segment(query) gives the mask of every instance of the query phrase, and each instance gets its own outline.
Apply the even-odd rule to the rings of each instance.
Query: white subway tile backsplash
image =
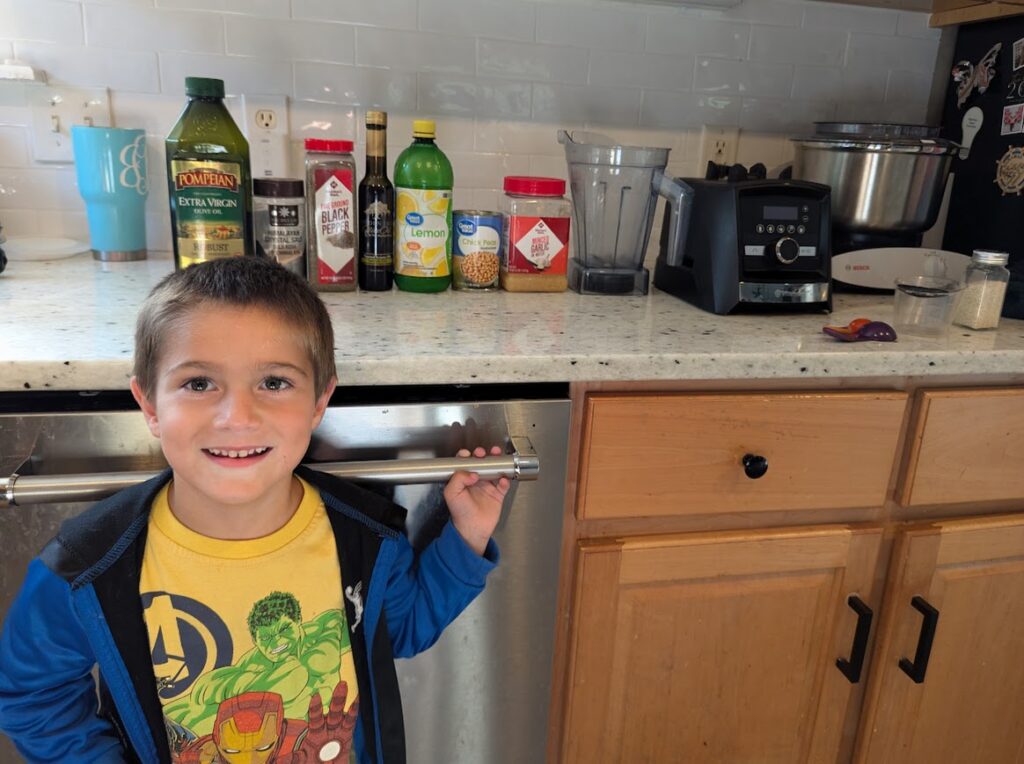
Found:
[[[418,71],[473,75],[476,65],[476,48],[472,41],[460,36],[437,34],[424,35],[414,31],[401,31],[359,26],[356,32],[356,63],[360,65],[410,71]]]
[[[841,65],[846,42],[846,32],[837,30],[817,30],[813,32],[782,27],[757,26],[753,28],[750,51],[750,60],[757,62],[784,63],[818,65]]]
[[[592,53],[590,57],[589,81],[590,85],[680,90],[689,90],[693,81],[694,57],[620,51],[601,51]]]
[[[316,138],[355,139],[357,134],[357,113],[354,107],[335,106],[305,101],[290,101],[289,106],[289,132],[292,139],[300,143],[306,138]],[[365,143],[365,135],[360,133],[360,143]]]
[[[938,45],[938,39],[927,39],[900,37],[887,37],[855,33],[851,33],[845,62],[847,70],[853,71],[864,68],[897,68],[931,74],[934,69]]]
[[[896,70],[891,70],[889,74],[885,100],[891,103],[927,103],[930,94],[932,78],[930,74]]]
[[[19,126],[0,126],[0,167],[23,167],[29,163],[28,134],[26,128]]]
[[[557,127],[553,125],[504,120],[492,120],[477,118],[476,124],[475,150],[482,152],[518,154],[528,155],[533,154],[563,156],[563,149],[556,139]]]
[[[533,84],[533,118],[540,121],[560,123],[569,122],[583,122],[613,125],[637,125],[640,106],[640,91],[635,89],[551,84]]]
[[[317,63],[294,62],[295,97],[301,99],[388,109],[414,110],[416,105],[416,78],[414,74],[373,68]]]
[[[224,32],[223,17],[194,12],[91,4],[84,6],[85,30],[87,45],[125,49],[203,53],[224,53]]]
[[[431,32],[440,32],[473,37],[509,39],[529,42],[534,40],[535,16],[534,4],[527,2],[508,2],[488,0],[419,0],[418,13],[418,25],[420,30]]]
[[[843,74],[842,69],[835,67],[824,67],[796,66],[791,96],[795,98],[810,100],[834,100],[841,97],[843,85]]]
[[[344,0],[292,0],[292,17],[300,19],[320,19],[346,22],[363,25],[382,26],[403,29],[415,29],[417,22],[417,0]]]
[[[132,93],[113,91],[110,96],[111,109],[115,117],[115,125],[119,127],[144,129],[147,134],[147,145],[152,146],[155,140],[160,144],[176,122],[185,104],[185,99],[162,95]]]
[[[541,4],[536,7],[536,40],[540,42],[585,46],[600,50],[609,49],[643,50],[645,33],[645,15],[632,10],[620,10],[603,7],[581,7],[577,5],[557,5]]]
[[[247,93],[258,93],[264,95],[289,95],[292,91],[292,63],[285,61],[276,61],[268,58],[250,59],[252,58],[174,53],[159,53],[159,61],[162,92],[182,96],[184,92],[185,76],[203,76],[224,79],[226,92],[231,95]]]
[[[505,81],[432,74],[418,74],[418,109],[421,113],[452,114],[466,116],[479,115],[489,117],[529,118],[531,105],[531,85],[527,82]]]
[[[815,121],[827,121],[833,119],[836,106],[830,102],[801,101],[789,99],[744,98],[741,105],[740,116],[740,128],[746,130],[811,132]]]
[[[77,45],[83,42],[82,12],[80,3],[48,0],[0,0],[0,35],[7,39],[59,43]]]
[[[940,28],[933,28],[929,27],[930,14],[925,12],[901,12],[898,17],[897,34],[901,36],[931,39],[940,39],[942,31]]]
[[[482,39],[477,44],[477,70],[479,74],[494,77],[505,77],[545,82],[558,82],[570,84],[583,84],[587,82],[588,60],[589,51],[585,48]]]
[[[529,157],[529,174],[539,176],[560,178],[564,180],[568,180],[568,167],[564,156],[550,156],[538,155]]]
[[[726,59],[698,58],[694,88],[695,92],[723,94],[785,97],[789,95],[793,81],[793,66],[786,64],[777,64],[755,63]]]
[[[644,90],[640,118],[640,125],[644,127],[674,129],[678,129],[703,125],[737,125],[739,120],[739,98],[727,95],[697,94],[652,90]]]
[[[790,26],[798,26],[807,3],[800,0],[746,0],[738,6],[718,12],[724,18],[736,21],[744,21],[759,24]]]
[[[156,7],[183,10],[196,10],[228,13],[271,18],[286,19],[290,17],[290,0],[156,0]],[[127,0],[131,2],[144,2],[144,0]],[[152,5],[152,0],[147,3]]]
[[[474,188],[501,188],[505,175],[526,175],[529,171],[529,160],[528,156],[493,154],[454,151],[446,151],[447,155],[452,164],[456,185]]]
[[[648,19],[646,49],[653,52],[682,55],[712,56],[724,58],[746,58],[751,30],[750,24],[709,20],[689,13],[676,12],[671,14],[651,14]]]
[[[284,25],[279,20],[230,15],[225,17],[227,53],[233,55],[268,57],[283,59],[319,61],[354,64],[355,30],[353,26],[328,22],[292,21]]]
[[[17,58],[30,63],[34,68],[46,70],[50,83],[66,83],[81,87],[105,87],[115,90],[156,93],[160,92],[160,85],[156,54],[149,51],[134,51],[30,42],[17,42]]]
[[[0,181],[0,209],[3,209],[3,216],[0,221],[3,225],[5,237],[20,236],[33,236],[40,235],[41,231],[39,219],[46,214],[35,209],[11,207],[5,205],[3,181]]]
[[[881,9],[852,7],[828,3],[809,3],[804,10],[802,27],[811,30],[826,29],[856,31],[885,35],[896,34],[897,16],[893,12]]]
[[[151,186],[147,209],[149,247],[166,250],[171,247],[162,141],[184,107],[183,82],[186,75],[218,76],[226,80],[229,110],[237,116],[240,92],[288,95],[291,173],[301,174],[303,137],[355,138],[357,162],[363,165],[365,108],[388,109],[390,165],[410,142],[413,117],[435,117],[439,143],[455,164],[457,206],[495,209],[504,175],[525,173],[567,177],[564,153],[555,136],[559,127],[600,131],[625,144],[671,147],[669,173],[701,176],[696,157],[701,124],[741,125],[737,159],[745,164],[764,162],[772,170],[793,157],[788,135],[806,132],[819,119],[922,121],[940,35],[927,27],[927,14],[852,7],[813,0],[746,0],[732,9],[684,8],[583,0],[135,0],[0,0],[0,59],[16,55],[48,72],[52,81],[81,87],[109,86],[114,125],[146,129]],[[0,107],[0,215],[8,232],[59,232],[84,237],[84,208],[74,184],[73,168],[33,164],[29,141],[30,109],[8,90]]]

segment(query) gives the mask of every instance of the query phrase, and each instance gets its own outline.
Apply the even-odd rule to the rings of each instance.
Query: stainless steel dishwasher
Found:
[[[505,443],[507,456],[487,458],[487,475],[518,473],[495,535],[503,557],[482,595],[449,627],[436,645],[414,659],[398,661],[409,762],[523,763],[543,761],[545,752],[569,421],[567,391],[560,386],[544,386],[534,391],[538,398],[408,403],[396,392],[393,403],[331,405],[313,440],[305,462],[372,485],[409,510],[407,532],[415,548],[422,548],[442,528],[447,517],[440,492],[452,468],[450,458],[460,446]],[[150,436],[141,416],[122,395],[115,411],[103,401],[112,394],[88,395],[69,393],[48,401],[51,410],[32,413],[0,394],[0,425],[0,618],[5,614],[21,582],[27,563],[56,531],[61,521],[85,508],[97,496],[165,466],[157,441]],[[21,761],[10,741],[0,734],[0,763]],[[472,390],[450,389],[462,398],[474,396]],[[390,399],[377,391],[374,400]]]

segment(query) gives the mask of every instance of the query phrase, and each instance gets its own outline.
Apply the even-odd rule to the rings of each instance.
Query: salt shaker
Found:
[[[971,329],[984,329],[997,328],[1011,272],[1006,267],[1009,256],[1006,252],[978,249],[973,251],[972,261],[966,271],[964,289],[957,307],[954,322]]]

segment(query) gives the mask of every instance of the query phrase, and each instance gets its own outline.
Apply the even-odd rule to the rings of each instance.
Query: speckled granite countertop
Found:
[[[899,375],[942,376],[1024,375],[1024,321],[1004,319],[998,332],[973,332],[956,328],[944,339],[904,337],[892,344],[835,342],[820,332],[825,315],[714,316],[655,290],[646,297],[594,297],[574,294],[444,293],[434,295],[353,293],[324,295],[336,331],[338,377],[342,385],[540,382],[616,380],[693,380],[847,378]],[[166,255],[135,263],[101,264],[82,254],[69,259],[43,262],[12,262],[0,278],[0,391],[35,389],[64,390],[127,389],[135,314],[150,287],[173,267]],[[839,296],[830,323],[843,324],[860,315],[882,320],[891,319],[891,297]]]

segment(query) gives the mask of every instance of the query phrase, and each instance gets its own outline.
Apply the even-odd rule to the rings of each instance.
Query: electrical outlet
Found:
[[[38,162],[74,163],[74,158],[71,140],[71,125],[107,126],[111,125],[109,94],[107,88],[85,89],[75,89],[58,86],[48,86],[39,89],[30,102],[32,121],[31,133],[33,159]]]
[[[704,177],[709,160],[718,164],[732,165],[736,162],[739,133],[739,127],[719,126],[712,126],[704,125],[701,131],[701,139],[698,160],[698,177]]]
[[[282,96],[241,95],[241,108],[243,116],[243,128],[250,145],[250,160],[253,177],[291,177],[288,147],[288,133],[287,98]]]

